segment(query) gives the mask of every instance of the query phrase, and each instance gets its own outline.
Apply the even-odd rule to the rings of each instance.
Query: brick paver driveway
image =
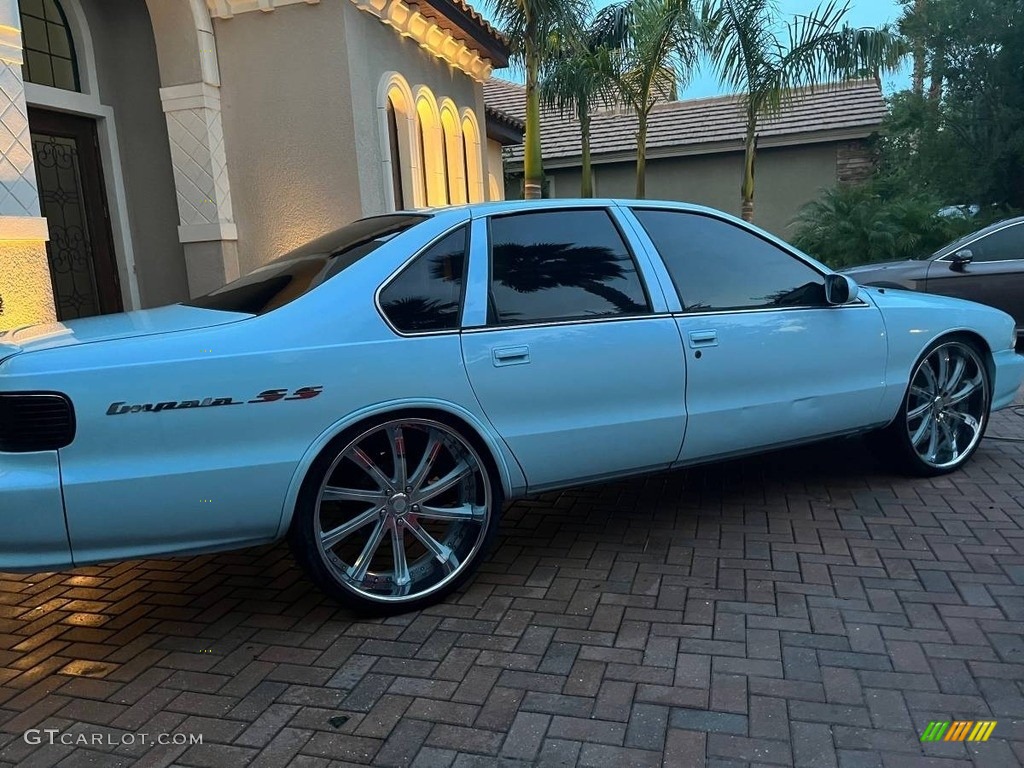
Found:
[[[162,562],[136,562],[56,574],[2,577],[0,590],[0,763],[30,766],[190,765],[199,766],[481,765],[690,766],[1004,766],[1024,763],[1024,444],[987,440],[967,471],[933,481],[900,479],[878,469],[857,440],[520,501],[508,510],[497,552],[464,594],[427,611],[385,620],[361,620],[337,609],[304,581],[282,547]],[[988,743],[920,743],[919,734],[930,720],[998,720]],[[203,745],[142,745],[139,739],[161,733],[202,734]],[[989,434],[1024,437],[1024,418],[1006,411],[995,419]],[[26,744],[25,729],[60,729],[54,743]]]

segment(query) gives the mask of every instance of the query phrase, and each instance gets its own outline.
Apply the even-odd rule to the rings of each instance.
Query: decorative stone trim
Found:
[[[401,35],[413,39],[431,54],[446,61],[459,69],[477,81],[482,83],[489,78],[493,67],[490,61],[482,58],[464,42],[454,37],[450,31],[442,28],[412,8],[402,0],[352,0],[358,8],[372,14],[384,23],[392,27]]]
[[[869,143],[865,141],[849,141],[837,144],[836,165],[836,174],[838,183],[856,183],[864,181],[871,177],[876,167],[876,153]]]
[[[40,211],[21,65],[8,58],[0,61],[0,147],[4,148],[0,161],[0,216],[20,216],[39,217]]]
[[[237,239],[237,230],[234,224],[229,180],[226,160],[219,88],[208,83],[195,83],[159,89],[167,122],[180,219],[179,235],[182,242],[198,242],[210,240]]]
[[[0,242],[25,241],[45,242],[49,240],[49,235],[47,221],[44,217],[16,216],[0,216]]]
[[[321,0],[206,0],[212,16],[216,18],[229,19],[236,14],[258,10],[265,12],[273,11],[276,7],[301,3],[311,4],[318,4]]]

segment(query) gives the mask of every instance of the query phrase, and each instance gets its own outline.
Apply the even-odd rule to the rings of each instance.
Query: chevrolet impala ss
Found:
[[[207,295],[174,306],[8,331],[0,342],[0,570],[48,570],[114,560],[237,548],[287,538],[299,562],[322,589],[353,608],[379,612],[410,610],[439,600],[472,574],[494,539],[503,502],[524,494],[687,465],[842,435],[866,433],[895,467],[924,476],[954,471],[971,458],[983,437],[991,411],[1011,404],[1024,376],[1024,357],[1014,353],[1015,321],[1003,312],[971,302],[886,288],[861,288],[770,235],[714,210],[674,203],[560,200],[485,204],[364,218],[316,240]]]

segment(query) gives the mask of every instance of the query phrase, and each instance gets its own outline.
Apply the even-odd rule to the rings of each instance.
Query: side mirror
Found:
[[[826,276],[825,281],[825,294],[827,303],[831,305],[844,305],[852,302],[858,297],[858,285],[853,279],[845,275],[832,273]]]
[[[964,271],[964,268],[973,261],[973,252],[969,249],[963,249],[953,254],[951,258],[950,267],[951,270],[960,272]]]

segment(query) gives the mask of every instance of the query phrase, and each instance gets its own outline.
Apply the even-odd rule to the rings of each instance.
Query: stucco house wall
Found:
[[[826,142],[792,147],[762,149],[757,154],[754,223],[783,238],[792,233],[791,223],[802,205],[816,198],[821,190],[837,182],[837,149],[840,143]],[[712,207],[738,216],[740,212],[740,189],[743,165],[743,152],[732,152],[648,159],[645,190],[648,198],[684,201]],[[614,162],[595,165],[595,196],[630,198],[635,196],[635,161]],[[546,174],[551,183],[549,187],[554,197],[574,197],[579,195],[581,174],[579,167],[561,168],[546,168]],[[514,178],[506,192],[508,196],[521,197],[518,178]]]

